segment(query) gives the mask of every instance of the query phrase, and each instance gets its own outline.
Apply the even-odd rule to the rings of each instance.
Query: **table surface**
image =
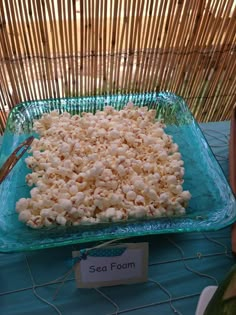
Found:
[[[84,315],[91,314],[102,315],[121,314],[138,315],[147,314],[152,315],[156,314],[165,315],[173,314],[194,315],[201,291],[208,285],[218,285],[235,262],[234,258],[231,253],[230,227],[215,232],[171,234],[142,237],[137,240],[149,242],[149,280],[145,283],[94,289],[77,289],[73,273],[63,282],[61,278],[69,269],[67,262],[71,258],[72,246],[22,253],[0,254],[0,313],[6,315],[35,314],[33,315],[44,314],[50,315],[57,314],[68,315],[79,314]],[[218,122],[200,125],[215,155],[228,179],[228,154],[229,122]]]

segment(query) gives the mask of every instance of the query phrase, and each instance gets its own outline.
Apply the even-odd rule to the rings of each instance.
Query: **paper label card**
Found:
[[[75,266],[75,274],[77,287],[82,288],[90,288],[106,286],[112,286],[116,285],[143,282],[147,281],[148,273],[148,243],[127,243],[93,249],[88,251],[86,255]],[[74,258],[81,257],[81,251],[74,251],[72,254]]]

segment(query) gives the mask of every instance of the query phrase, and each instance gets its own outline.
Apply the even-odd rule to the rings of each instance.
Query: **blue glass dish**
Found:
[[[105,105],[110,105],[120,110],[130,99],[138,106],[146,106],[157,109],[157,119],[163,119],[166,125],[166,132],[172,135],[180,150],[185,164],[184,188],[192,193],[192,198],[184,216],[122,222],[80,226],[81,227],[63,227],[45,228],[38,230],[33,230],[18,221],[18,215],[15,210],[16,201],[22,197],[28,197],[30,189],[25,183],[25,175],[29,172],[24,161],[27,154],[20,160],[12,171],[0,186],[0,251],[5,252],[32,250],[54,247],[71,244],[147,235],[156,234],[216,230],[224,227],[235,221],[236,213],[235,199],[228,183],[206,140],[183,99],[171,93],[163,92],[159,93],[129,94],[89,97],[41,100],[22,103],[15,107],[11,112],[8,119],[1,150],[0,161],[0,167],[12,152],[21,142],[32,134],[33,121],[40,118],[42,114],[56,109],[61,112],[67,111],[73,114],[79,114],[83,112],[95,112],[103,109]]]

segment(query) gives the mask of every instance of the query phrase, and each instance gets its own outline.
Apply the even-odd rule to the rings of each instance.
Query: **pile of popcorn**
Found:
[[[83,113],[82,116],[76,115],[72,116],[66,112],[60,114],[56,111],[44,114],[40,120],[34,122],[34,130],[39,134],[40,138],[33,141],[30,152],[33,154],[26,159],[27,166],[33,171],[25,177],[29,186],[35,186],[30,190],[31,198],[21,198],[16,204],[19,220],[34,228],[48,227],[52,225],[77,225],[104,222],[114,222],[137,218],[155,218],[163,216],[183,215],[188,202],[191,197],[189,191],[183,191],[183,181],[184,169],[177,143],[173,142],[172,137],[164,132],[164,123],[155,120],[156,110],[150,110],[146,107],[135,107],[130,101],[122,110],[118,111],[108,105],[103,111],[97,111],[95,115],[91,113]]]

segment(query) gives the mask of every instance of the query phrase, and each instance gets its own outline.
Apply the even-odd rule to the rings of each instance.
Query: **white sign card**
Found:
[[[75,266],[75,275],[78,288],[90,288],[106,286],[112,286],[122,284],[128,284],[148,281],[147,280],[148,274],[148,243],[126,243],[113,246],[102,247],[88,251],[85,257],[78,262]],[[74,251],[72,254],[74,258],[82,256],[80,251]]]

